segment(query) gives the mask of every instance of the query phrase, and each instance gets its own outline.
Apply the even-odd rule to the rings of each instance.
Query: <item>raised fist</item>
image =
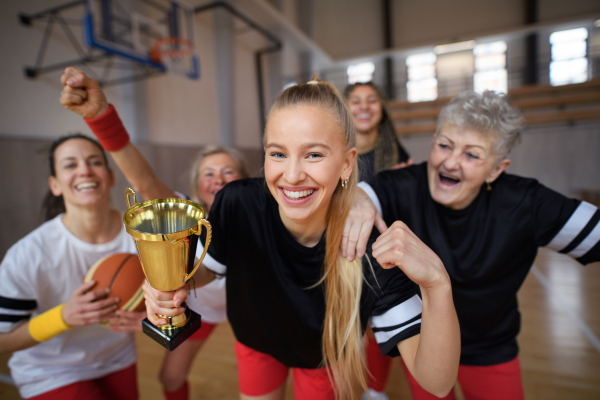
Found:
[[[82,116],[89,119],[98,117],[108,110],[109,106],[106,97],[97,81],[88,77],[82,72],[76,68],[72,67],[67,67],[64,73],[61,77],[61,82],[63,86],[60,99],[61,104],[67,109],[73,111]]]

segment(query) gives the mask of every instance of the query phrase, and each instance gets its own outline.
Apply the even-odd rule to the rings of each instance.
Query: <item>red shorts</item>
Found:
[[[202,322],[200,328],[190,336],[187,340],[197,341],[201,340],[205,340],[209,337],[213,330],[216,326],[216,324],[206,323],[208,322]]]
[[[76,382],[50,391],[30,398],[28,400],[78,400],[82,399],[91,400],[135,400],[139,399],[136,374],[136,365],[135,363],[129,367],[102,377],[91,380]]]
[[[248,396],[258,396],[271,393],[285,383],[288,374],[289,368],[271,356],[252,349],[236,341],[235,348],[238,366],[239,386],[241,393]],[[335,400],[335,394],[329,377],[325,368],[309,369],[292,368],[294,400]]]
[[[524,396],[523,392],[520,366],[518,357],[508,362],[489,366],[473,366],[461,364],[459,367],[458,378],[465,400],[523,400]],[[402,363],[410,384],[412,395],[414,400],[433,400],[437,398],[420,387],[416,381],[408,371],[404,363]],[[454,390],[442,399],[450,400],[455,400]]]

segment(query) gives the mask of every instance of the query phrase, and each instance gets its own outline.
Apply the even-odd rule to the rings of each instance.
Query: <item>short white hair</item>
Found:
[[[207,157],[217,154],[226,154],[233,160],[236,165],[238,174],[240,175],[240,179],[248,178],[249,175],[245,166],[244,159],[240,152],[233,148],[227,147],[223,147],[216,145],[208,145],[200,151],[190,170],[191,199],[199,203],[206,208],[206,204],[200,199],[199,199],[197,194],[198,190],[198,181],[200,174],[200,166]]]
[[[525,125],[525,121],[519,110],[512,106],[505,95],[486,90],[482,94],[471,91],[467,91],[454,98],[441,112],[438,118],[437,135],[444,124],[448,124],[477,131],[491,139],[495,153],[504,158],[520,140],[520,134]]]

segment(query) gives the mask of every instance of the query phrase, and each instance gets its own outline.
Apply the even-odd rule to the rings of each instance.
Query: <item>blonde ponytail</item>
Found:
[[[356,258],[351,262],[341,256],[339,250],[342,238],[344,223],[354,199],[358,180],[358,169],[356,159],[351,175],[344,187],[339,183],[332,196],[326,219],[326,247],[322,278],[316,285],[323,285],[324,289],[326,307],[322,345],[323,365],[327,367],[335,388],[337,399],[360,399],[360,393],[367,390],[367,383],[360,314],[360,303],[363,281],[362,262]],[[271,109],[270,114],[278,110],[300,105],[313,105],[328,112],[337,119],[343,129],[343,141],[347,150],[355,146],[355,132],[351,114],[339,93],[331,84],[314,79],[307,84],[289,87],[279,96]]]

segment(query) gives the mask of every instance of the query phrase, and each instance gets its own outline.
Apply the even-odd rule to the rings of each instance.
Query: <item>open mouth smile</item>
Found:
[[[439,173],[438,176],[440,184],[442,187],[451,188],[455,186],[459,183],[460,183],[460,179],[450,175],[442,173]]]
[[[84,182],[86,183],[81,183],[75,186],[75,189],[78,191],[82,191],[95,189],[99,186],[97,182]]]
[[[287,190],[282,188],[281,190],[285,196],[286,197],[291,200],[302,200],[308,198],[317,190],[313,189],[297,191]]]

